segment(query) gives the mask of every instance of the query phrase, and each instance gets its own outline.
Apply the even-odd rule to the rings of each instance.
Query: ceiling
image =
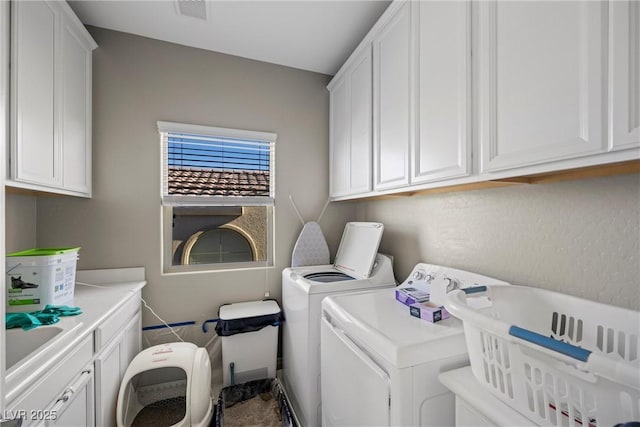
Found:
[[[184,45],[330,75],[334,75],[389,4],[388,0],[185,0],[179,2],[174,0],[77,0],[68,2],[84,24],[125,32]],[[181,8],[191,15],[206,15],[206,19],[184,15],[179,12]]]

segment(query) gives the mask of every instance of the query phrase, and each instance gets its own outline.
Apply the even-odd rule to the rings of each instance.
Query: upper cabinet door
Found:
[[[55,131],[55,100],[54,95],[56,62],[55,58],[56,30],[58,16],[52,3],[41,1],[12,1],[12,67],[11,71],[12,91],[12,129],[13,153],[11,165],[13,175],[16,179],[31,183],[52,186],[59,186],[63,183],[60,168],[60,137]]]
[[[349,75],[350,97],[351,137],[349,151],[349,194],[358,194],[371,191],[372,187],[372,61],[371,48],[369,47],[357,58]]]
[[[62,146],[63,160],[63,184],[65,189],[87,194],[91,194],[91,98],[92,88],[91,84],[92,56],[92,48],[74,26],[66,22],[62,24],[61,39],[62,62],[61,85],[61,134],[64,138]]]
[[[418,97],[417,108],[417,137],[412,151],[411,178],[412,183],[421,183],[468,175],[470,162],[471,146],[471,111],[470,90],[471,66],[470,1],[429,1],[414,3],[414,14],[417,18],[416,37],[417,63],[418,67],[417,90]]]
[[[53,0],[11,1],[12,14],[11,119],[11,178],[6,184],[29,189],[88,197],[91,195],[91,133],[92,52],[97,46],[80,21],[66,2]]]
[[[413,135],[413,130],[411,125],[413,112],[411,90],[412,66],[410,12],[411,3],[405,1],[373,40],[374,86],[374,189],[379,190],[397,187],[409,184],[409,158],[410,140]]]
[[[531,2],[509,1],[484,1],[479,3],[479,131],[482,171],[494,171],[589,155],[607,151],[607,144],[604,125],[606,114],[604,65],[606,60],[606,3],[588,0],[584,1],[541,1]]]
[[[330,95],[330,156],[331,160],[330,181],[331,198],[359,194],[371,191],[372,173],[372,69],[371,49],[369,45],[358,55],[353,60],[344,72],[331,84]]]
[[[348,194],[349,186],[349,172],[348,168],[349,158],[350,131],[349,95],[348,78],[342,78],[335,83],[330,90],[330,193],[331,197],[340,197]]]
[[[609,149],[615,150],[631,148],[640,146],[640,2],[618,0],[610,3],[609,15],[610,19],[610,43],[609,94],[610,98],[609,133]]]

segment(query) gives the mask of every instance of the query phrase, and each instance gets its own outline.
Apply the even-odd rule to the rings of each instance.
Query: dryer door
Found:
[[[390,421],[390,377],[368,355],[359,348],[339,329],[323,318],[321,330],[321,374],[322,404],[322,426],[388,426]]]

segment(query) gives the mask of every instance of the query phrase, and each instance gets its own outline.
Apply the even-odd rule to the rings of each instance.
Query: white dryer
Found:
[[[290,268],[284,270],[282,276],[282,301],[285,321],[282,326],[283,364],[283,382],[295,414],[302,427],[313,427],[321,425],[320,364],[320,331],[321,301],[327,296],[369,289],[378,289],[392,287],[396,284],[390,257],[377,253],[383,229],[382,224],[355,222],[346,225],[336,257],[334,265],[313,266]]]
[[[538,425],[525,417],[496,397],[477,381],[472,372],[471,367],[467,366],[440,374],[439,378],[441,382],[455,394],[455,427],[534,427]],[[560,425],[569,425],[568,421]]]
[[[325,426],[361,426],[365,425],[388,426],[452,426],[454,422],[454,395],[438,381],[440,372],[468,365],[468,357],[461,320],[452,317],[433,323],[411,316],[408,307],[396,300],[393,288],[327,297],[322,304],[321,338],[322,394],[322,421]],[[430,288],[432,301],[439,304],[447,288],[456,287],[465,288],[483,284],[504,285],[508,283],[460,270],[418,263],[409,277],[400,287]]]

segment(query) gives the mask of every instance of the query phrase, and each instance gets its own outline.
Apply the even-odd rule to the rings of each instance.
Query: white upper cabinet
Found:
[[[349,187],[348,178],[349,174],[348,165],[349,161],[350,129],[349,96],[348,83],[347,78],[343,78],[332,82],[333,86],[330,89],[330,193],[331,197],[339,197],[349,194]]]
[[[330,84],[331,100],[331,195],[335,200],[470,184],[638,160],[640,156],[640,2],[636,0],[545,0],[523,1],[499,0],[442,0],[428,1],[394,0]],[[372,101],[372,122],[366,105]],[[371,149],[374,163],[369,163]]]
[[[471,137],[471,97],[470,90],[471,66],[470,1],[429,1],[413,3],[416,20],[417,89],[417,136],[412,150],[411,173],[411,183],[415,184],[468,175],[470,171]]]
[[[371,191],[372,143],[372,68],[371,51],[370,47],[355,57],[350,66],[329,86],[330,92],[330,192],[332,197],[338,197],[363,193]]]
[[[413,98],[411,88],[412,70],[411,27],[411,2],[404,2],[391,16],[387,15],[389,19],[373,39],[373,88],[374,158],[374,189],[379,190],[409,185],[410,180],[409,161],[410,140],[413,136],[412,121],[414,113],[412,106]]]
[[[63,22],[61,38],[63,58],[62,62],[61,107],[61,134],[64,138],[62,146],[63,184],[65,189],[87,194],[91,194],[91,143],[92,59],[92,50],[83,36],[76,27]]]
[[[617,0],[611,2],[609,11],[610,25],[609,54],[610,60],[609,65],[610,81],[609,92],[610,99],[609,122],[609,149],[616,150],[636,147],[640,146],[640,2],[636,0]]]
[[[12,117],[11,122],[11,179],[7,184],[31,189],[87,196],[91,194],[91,56],[96,44],[65,1],[12,1],[11,78]]]
[[[607,142],[604,118],[606,114],[606,74],[607,6],[605,2],[583,1],[479,1],[479,68],[476,76],[479,87],[478,113],[482,172],[495,171],[607,152]]]
[[[349,79],[351,95],[351,140],[349,156],[350,160],[350,170],[349,181],[351,193],[362,193],[371,191],[372,187],[372,68],[371,49],[366,49],[363,53],[355,62],[353,70],[350,74]]]
[[[55,74],[55,47],[57,14],[53,3],[37,1],[12,2],[12,62],[11,77],[13,89],[11,97],[13,105],[12,138],[15,144],[11,156],[12,173],[15,179],[27,182],[58,186],[62,184],[62,177],[60,167],[60,138],[55,135],[55,102],[54,98]]]

